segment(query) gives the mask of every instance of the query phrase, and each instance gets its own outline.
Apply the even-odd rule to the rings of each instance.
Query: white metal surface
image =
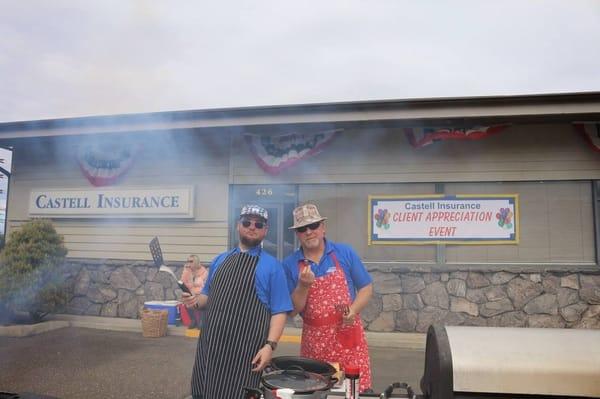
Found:
[[[475,327],[446,327],[452,358],[454,392],[473,392],[533,394],[593,397],[600,397],[600,330],[564,329],[510,328]]]

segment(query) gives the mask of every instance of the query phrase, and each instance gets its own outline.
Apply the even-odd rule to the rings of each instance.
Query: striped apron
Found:
[[[199,339],[191,383],[193,397],[204,399],[232,399],[243,398],[243,387],[259,388],[261,372],[252,372],[252,360],[258,351],[266,344],[271,316],[269,309],[258,299],[255,288],[255,271],[260,256],[251,256],[245,253],[234,253],[226,258],[216,272],[211,283],[207,314],[206,326]]]

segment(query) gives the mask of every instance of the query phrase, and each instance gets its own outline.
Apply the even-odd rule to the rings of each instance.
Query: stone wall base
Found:
[[[574,328],[600,329],[600,272],[554,272],[530,273],[457,271],[453,272],[417,272],[395,271],[391,267],[387,272],[380,269],[371,272],[374,282],[374,297],[361,315],[367,330],[382,332],[426,332],[429,325],[436,323],[451,325]],[[71,314],[131,318],[138,318],[145,301],[179,299],[181,292],[171,277],[147,262],[69,260],[64,265],[62,271],[74,294],[65,312]],[[181,274],[183,264],[171,265],[177,276]],[[300,325],[302,321],[295,319],[295,325]]]
[[[426,332],[429,325],[436,323],[451,325],[568,328],[581,328],[600,329],[600,273],[544,272],[540,273],[482,272],[461,271],[435,273],[397,272],[371,271],[374,282],[374,297],[361,315],[369,331],[381,331]]]

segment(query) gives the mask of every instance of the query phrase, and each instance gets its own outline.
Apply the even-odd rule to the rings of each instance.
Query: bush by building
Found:
[[[34,322],[42,320],[47,314],[60,310],[66,303],[70,296],[58,269],[63,263],[67,253],[62,236],[58,234],[49,220],[34,220],[23,225],[20,230],[14,232],[9,236],[4,249],[0,255],[0,308],[4,307],[9,312],[28,312]]]

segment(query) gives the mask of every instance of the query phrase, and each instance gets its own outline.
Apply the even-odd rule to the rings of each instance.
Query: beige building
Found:
[[[370,331],[423,331],[434,321],[455,325],[493,325],[600,328],[600,269],[598,265],[598,195],[600,188],[600,154],[573,124],[600,122],[600,93],[581,94],[409,100],[246,108],[81,118],[0,124],[0,145],[14,147],[13,173],[8,204],[8,234],[32,217],[51,218],[70,249],[64,271],[75,292],[68,311],[81,314],[134,317],[145,300],[176,299],[175,285],[153,267],[147,242],[158,235],[166,261],[178,268],[189,253],[196,253],[207,264],[217,254],[236,244],[233,228],[240,206],[248,201],[265,205],[271,213],[271,226],[265,248],[281,259],[296,247],[294,234],[286,228],[291,225],[291,211],[298,203],[313,201],[328,219],[328,238],[353,245],[374,278],[376,295],[363,316]],[[484,233],[475,233],[459,244],[443,239],[414,243],[402,238],[382,246],[372,239],[375,222],[369,197],[406,196],[417,199],[436,194],[440,196],[487,196],[514,195],[519,201],[513,217],[518,239],[503,243],[472,240]],[[292,134],[310,141],[325,137],[321,150],[272,175],[261,167],[250,143],[272,143]],[[500,126],[502,131],[474,140],[442,140],[423,146],[412,145],[406,130],[439,132],[444,129],[478,130]]]

